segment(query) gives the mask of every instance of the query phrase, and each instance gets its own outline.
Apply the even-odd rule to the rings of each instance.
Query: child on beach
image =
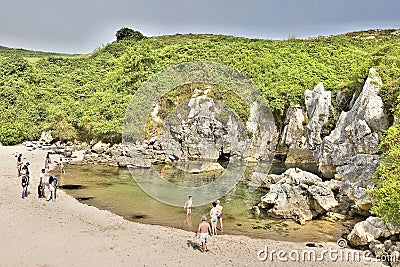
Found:
[[[196,233],[196,238],[199,233],[200,242],[202,247],[202,252],[204,252],[208,251],[207,246],[208,239],[209,237],[209,233],[211,232],[210,225],[211,224],[207,223],[207,219],[204,215],[201,217],[202,221],[199,225],[198,229]]]
[[[64,165],[62,158],[60,158],[59,166],[60,172],[61,174],[65,174]]]
[[[188,199],[184,205],[184,209],[186,210],[186,215],[188,216],[190,215],[192,211],[193,203],[192,196],[189,196]]]

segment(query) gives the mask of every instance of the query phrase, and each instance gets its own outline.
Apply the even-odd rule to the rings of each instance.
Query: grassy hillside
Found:
[[[28,59],[34,59],[52,56],[74,56],[76,55],[64,54],[49,52],[36,51],[28,50],[20,48],[16,49],[17,48],[11,48],[3,46],[0,46],[0,57],[7,57],[15,55],[20,55],[18,56],[24,57]]]
[[[393,111],[399,91],[400,63],[400,53],[399,36],[392,34],[394,30],[351,33],[335,36],[305,40],[293,39],[283,41],[252,39],[219,35],[196,35],[192,34],[152,37],[139,41],[127,40],[115,42],[98,49],[89,55],[77,55],[73,56],[0,48],[0,144],[14,144],[24,140],[37,138],[43,130],[51,131],[56,138],[63,140],[79,139],[83,140],[100,139],[107,141],[119,141],[121,134],[121,125],[126,107],[131,97],[143,81],[165,68],[182,62],[193,61],[216,61],[230,66],[244,73],[255,82],[264,94],[273,110],[279,125],[287,107],[292,104],[303,104],[304,89],[313,88],[318,82],[323,82],[326,89],[333,91],[334,96],[340,93],[343,100],[335,104],[338,109],[346,109],[353,94],[359,92],[370,67],[376,67],[385,84],[382,93],[388,113]]]

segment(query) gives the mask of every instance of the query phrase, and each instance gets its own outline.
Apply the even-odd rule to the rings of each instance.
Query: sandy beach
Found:
[[[208,266],[212,265],[225,266],[373,266],[384,266],[374,259],[365,259],[362,252],[349,249],[340,249],[336,243],[317,242],[317,247],[307,247],[306,243],[286,242],[250,238],[245,236],[219,235],[211,238],[208,245],[210,251],[202,254],[197,248],[198,240],[192,232],[167,227],[141,224],[128,221],[117,215],[80,203],[61,190],[57,190],[57,198],[55,202],[38,199],[36,190],[39,179],[39,171],[43,168],[46,150],[27,151],[24,146],[0,146],[0,191],[0,222],[1,228],[0,249],[1,253],[0,266]],[[17,151],[23,153],[23,161],[31,162],[31,183],[29,187],[30,195],[26,199],[21,198],[21,183],[17,176],[16,159],[13,154]],[[305,250],[315,252],[318,257],[324,260],[295,260],[297,253],[301,254]],[[359,262],[340,257],[350,253],[362,255]],[[267,248],[269,253],[265,261],[259,260],[259,256],[264,259],[267,254],[258,252]],[[280,251],[282,260],[278,260],[278,253],[273,254],[271,250]],[[51,174],[59,175],[57,170],[48,173],[46,178]],[[329,250],[334,251],[333,255],[329,255]]]

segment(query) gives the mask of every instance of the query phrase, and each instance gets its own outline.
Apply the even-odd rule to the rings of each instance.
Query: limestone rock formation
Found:
[[[366,245],[374,240],[377,240],[382,237],[388,237],[400,233],[400,223],[386,223],[382,218],[370,216],[367,219],[356,224],[351,232],[347,237],[351,245],[356,246],[361,246]]]
[[[302,224],[316,216],[325,212],[338,205],[333,193],[330,189],[326,187],[321,178],[315,175],[297,168],[292,168],[283,173],[280,178],[276,183],[271,185],[270,190],[266,195],[261,198],[261,206],[266,209],[269,215],[282,218],[291,218]]]
[[[331,100],[331,91],[325,91],[322,83],[320,83],[312,90],[305,90],[305,100],[308,122],[306,127],[307,133],[307,141],[309,149],[314,150],[322,144],[321,131],[325,123],[327,123],[332,109]]]
[[[183,103],[170,114],[162,129],[161,136],[161,143],[167,158],[174,160],[179,159],[200,160],[216,160],[220,158],[230,159],[230,161],[241,160],[254,161],[265,160],[269,160],[276,147],[277,133],[272,114],[266,109],[255,102],[250,105],[250,115],[245,125],[233,110],[224,104],[208,96],[211,90],[207,89],[202,93],[196,92],[187,103]]]
[[[279,146],[286,154],[285,164],[289,166],[299,164],[315,164],[315,162],[312,151],[308,149],[306,141],[305,118],[301,106],[294,106],[289,108],[286,114],[283,131],[281,135]]]
[[[327,136],[323,140],[320,146],[315,148],[315,156],[320,170],[325,177],[332,177],[337,172],[337,179],[356,181],[360,178],[370,182],[371,173],[374,172],[378,163],[378,158],[374,156],[377,152],[378,146],[381,136],[380,132],[387,127],[387,120],[383,108],[383,103],[381,98],[378,94],[380,89],[381,81],[375,70],[371,68],[369,76],[364,85],[362,92],[358,97],[350,111],[346,112],[342,112],[334,130]]]

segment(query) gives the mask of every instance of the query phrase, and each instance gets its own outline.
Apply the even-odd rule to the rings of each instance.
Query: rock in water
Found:
[[[324,213],[334,207],[338,205],[333,193],[322,181],[322,179],[315,175],[297,168],[292,168],[283,173],[277,183],[271,185],[270,192],[261,198],[261,206],[268,208],[268,214],[275,217],[284,218],[291,218],[302,224],[316,216]]]

